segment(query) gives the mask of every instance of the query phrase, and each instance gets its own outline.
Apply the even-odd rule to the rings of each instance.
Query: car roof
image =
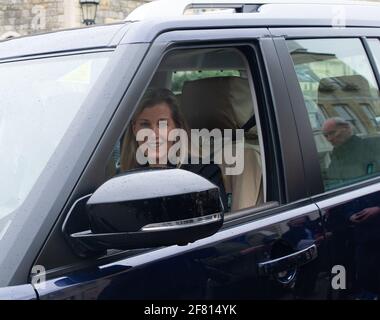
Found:
[[[305,20],[313,13],[313,9],[322,6],[329,7],[330,13],[325,16],[335,15],[338,9],[345,8],[344,10],[349,10],[364,6],[372,8],[380,6],[374,2],[364,1],[324,0],[232,0],[156,0],[138,7],[127,16],[126,21],[139,21],[161,17],[172,18],[186,15],[190,13],[188,9],[214,9],[214,12],[207,11],[208,15],[218,13],[216,9],[235,9],[236,12],[256,12],[269,18],[267,12],[269,8],[271,14],[275,14],[279,17],[295,17],[303,16]],[[285,7],[290,9],[285,11],[280,10]]]
[[[193,15],[195,16],[181,15],[180,16],[174,15],[169,17],[163,16],[158,17],[152,16],[132,23],[127,35],[123,40],[123,43],[141,43],[153,41],[159,34],[173,30],[185,30],[215,28],[250,28],[254,27],[269,28],[284,28],[331,27],[341,29],[346,27],[371,28],[380,28],[380,4],[368,3],[358,5],[356,1],[354,4],[336,5],[332,5],[324,3],[320,4],[266,4],[260,7],[260,11],[251,13],[217,14]]]
[[[257,1],[247,0],[158,0],[139,7],[122,23],[58,31],[44,34],[15,38],[0,42],[0,61],[14,58],[47,53],[114,47],[121,43],[150,43],[161,33],[172,30],[184,30],[214,28],[285,27],[371,27],[380,28],[380,5],[375,3],[360,1],[337,1],[311,0],[307,3],[296,0],[261,0]],[[183,9],[190,6],[203,5],[211,6],[216,6],[224,5],[229,6],[248,5],[257,5],[257,11],[246,13],[227,13],[192,15],[183,15]],[[162,10],[157,10],[155,6],[170,4],[178,8],[165,15]]]

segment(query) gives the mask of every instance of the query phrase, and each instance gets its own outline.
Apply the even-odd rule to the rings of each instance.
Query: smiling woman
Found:
[[[139,109],[132,120],[132,124],[128,129],[122,148],[123,152],[121,156],[121,170],[126,171],[145,164],[154,165],[168,165],[168,156],[169,148],[173,145],[168,140],[171,131],[175,129],[182,129],[188,131],[187,125],[179,108],[177,100],[173,93],[167,89],[151,89],[146,92],[140,104]],[[143,142],[147,142],[146,145],[148,148],[146,158],[147,162],[138,161],[138,158],[143,158],[143,155],[138,155],[141,153]],[[139,133],[148,133],[147,129],[153,134],[149,134],[142,141],[138,141]],[[180,160],[174,159],[175,161],[169,163],[174,166],[180,165]],[[165,130],[160,130],[160,128],[165,126]]]
[[[121,161],[121,169],[124,173],[129,170],[144,167],[150,167],[181,168],[199,174],[212,182],[219,187],[221,198],[225,208],[227,208],[227,198],[220,168],[215,164],[209,162],[205,163],[191,160],[191,155],[188,148],[189,142],[188,126],[181,112],[175,95],[169,90],[164,88],[154,89],[152,88],[147,91],[141,101],[138,109],[132,120],[131,124],[127,130],[122,146]],[[174,135],[177,139],[172,139]]]
[[[0,64],[0,152],[1,156],[0,177],[0,235],[4,233],[9,225],[9,214],[22,204],[51,157],[95,82],[108,59],[108,54],[87,54],[89,55],[69,56]]]

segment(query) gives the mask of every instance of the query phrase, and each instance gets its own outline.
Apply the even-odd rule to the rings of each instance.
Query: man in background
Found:
[[[331,161],[326,173],[326,179],[338,182],[343,182],[347,180],[351,181],[356,178],[367,176],[380,170],[378,163],[380,159],[380,146],[378,138],[367,138],[363,139],[353,134],[353,129],[351,124],[347,121],[341,118],[335,117],[337,118],[329,118],[324,124],[322,129],[324,135],[334,148],[331,154]]]

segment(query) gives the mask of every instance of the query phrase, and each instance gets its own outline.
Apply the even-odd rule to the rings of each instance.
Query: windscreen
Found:
[[[76,55],[71,55],[14,62],[0,63],[0,154],[1,158],[0,173],[0,241],[10,222],[9,217],[12,212],[21,205],[35,184],[74,118],[106,64],[110,53],[106,52]]]

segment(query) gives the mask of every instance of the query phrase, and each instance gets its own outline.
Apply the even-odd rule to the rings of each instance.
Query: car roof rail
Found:
[[[239,13],[256,12],[261,5],[270,2],[270,0],[207,0],[154,0],[137,8],[128,15],[125,21],[145,20],[147,18],[152,18],[162,16],[178,17],[184,15],[191,15],[207,13]],[[166,12],[163,14],[163,9]],[[284,1],[289,2],[289,0]]]
[[[139,21],[151,18],[168,17],[178,17],[186,15],[208,14],[223,13],[249,13],[258,12],[261,6],[267,4],[324,4],[328,5],[345,4],[366,4],[366,1],[325,0],[310,0],[306,2],[303,0],[154,0],[138,7],[129,14],[125,20],[126,21]]]

